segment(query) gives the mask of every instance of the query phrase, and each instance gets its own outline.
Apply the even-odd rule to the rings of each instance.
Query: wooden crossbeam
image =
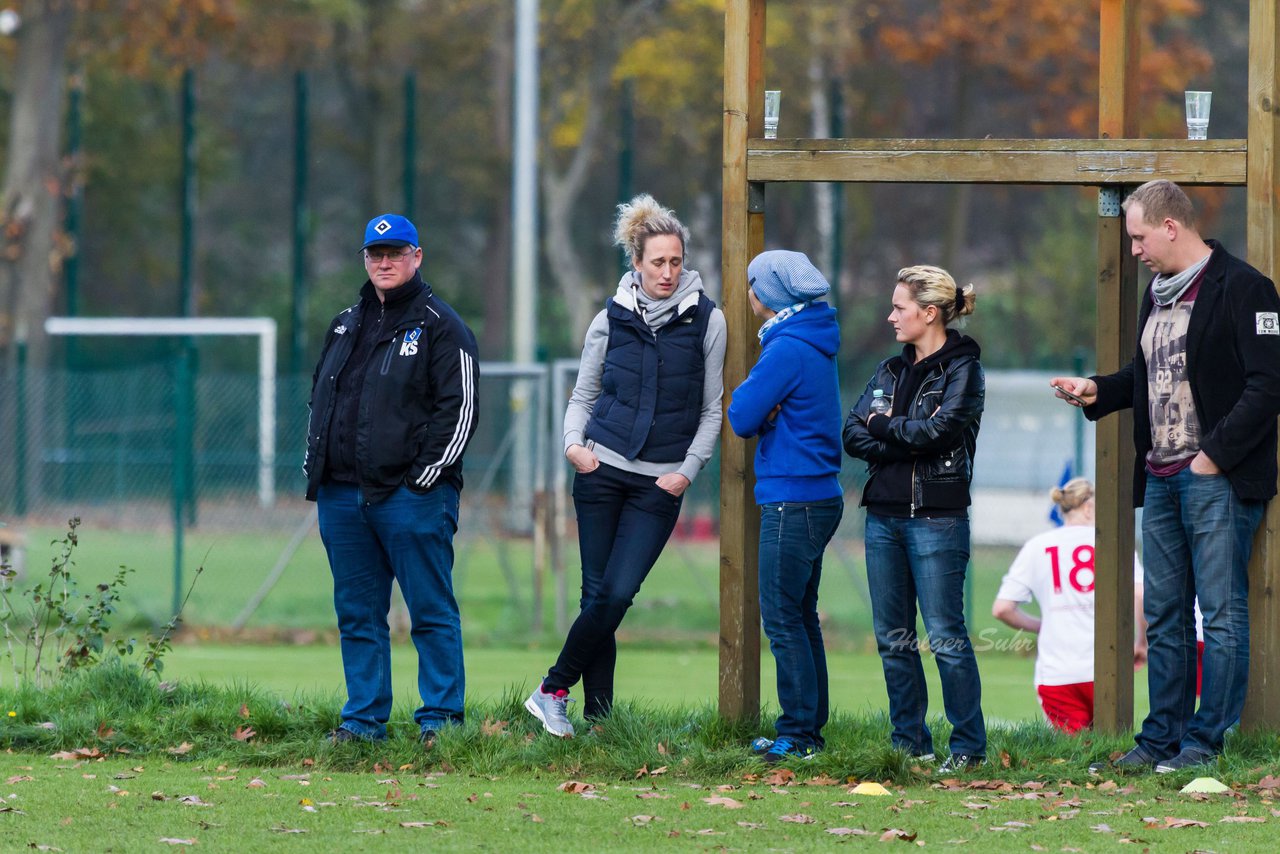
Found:
[[[1185,185],[1242,185],[1246,184],[1246,140],[1037,139],[1033,140],[809,139],[749,140],[747,155],[747,179],[756,182],[823,181],[865,183],[941,183],[1107,185],[1135,185],[1160,177]]]

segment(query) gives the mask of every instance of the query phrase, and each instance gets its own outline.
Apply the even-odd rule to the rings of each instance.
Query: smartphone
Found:
[[[1082,407],[1088,405],[1084,399],[1060,386],[1054,385],[1052,388],[1070,400],[1076,402]]]

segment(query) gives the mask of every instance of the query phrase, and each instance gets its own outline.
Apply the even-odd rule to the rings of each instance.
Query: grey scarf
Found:
[[[660,300],[655,299],[646,293],[640,285],[640,274],[634,270],[623,275],[615,295],[615,301],[640,315],[650,329],[656,331],[670,321],[684,299],[694,292],[704,291],[699,274],[695,271],[685,269],[681,271],[680,278],[676,288],[672,295]]]
[[[1163,307],[1168,306],[1180,298],[1205,267],[1211,254],[1177,274],[1171,275],[1157,274],[1153,280],[1151,286],[1153,299],[1156,305]]]

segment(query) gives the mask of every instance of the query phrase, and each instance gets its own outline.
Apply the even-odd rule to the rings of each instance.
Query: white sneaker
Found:
[[[573,738],[575,733],[574,728],[567,716],[567,703],[571,701],[566,690],[561,689],[553,693],[545,693],[540,685],[524,703],[526,710],[539,720],[546,731],[559,738]]]

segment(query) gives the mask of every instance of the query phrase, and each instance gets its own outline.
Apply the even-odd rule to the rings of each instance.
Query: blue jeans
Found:
[[[1147,476],[1143,517],[1144,611],[1148,624],[1148,675],[1150,711],[1135,740],[1157,759],[1169,758],[1187,746],[1216,753],[1222,752],[1224,732],[1238,719],[1246,697],[1249,664],[1248,569],[1253,537],[1263,514],[1264,502],[1239,500],[1225,476],[1196,475],[1188,468],[1169,477]],[[1203,615],[1204,642],[1203,679],[1199,711],[1195,702],[1197,656],[1193,604],[1197,595]]]
[[[777,693],[782,712],[775,725],[777,736],[792,738],[800,746],[812,746],[820,750],[825,744],[820,732],[829,718],[827,665],[817,606],[823,554],[843,515],[843,499],[839,497],[822,502],[761,504],[759,556],[759,596],[762,621],[776,665]]]
[[[932,735],[925,720],[929,700],[916,636],[917,603],[939,671],[945,712],[953,728],[950,744],[951,753],[985,757],[986,734],[981,705],[981,686],[976,660],[964,620],[964,584],[970,552],[970,528],[968,518],[897,518],[868,513],[865,534],[866,560],[876,640],[885,676],[894,746],[914,755],[933,753]]]
[[[403,486],[381,503],[368,504],[357,486],[341,483],[322,484],[318,492],[319,529],[329,557],[348,699],[341,712],[343,727],[365,738],[384,738],[392,706],[389,613],[393,580],[399,584],[409,612],[411,637],[418,655],[418,686],[422,704],[413,717],[421,730],[437,730],[447,723],[462,723],[464,710],[464,670],[459,610],[452,590],[453,537],[457,529],[459,491],[444,483],[421,495]]]
[[[591,720],[607,714],[612,704],[617,649],[614,634],[675,527],[683,499],[658,488],[653,476],[634,474],[602,463],[594,472],[575,475],[573,493],[578,529],[582,575],[581,610],[569,631],[558,659],[542,683],[546,691],[567,690],[582,679],[584,692],[583,716]]]

